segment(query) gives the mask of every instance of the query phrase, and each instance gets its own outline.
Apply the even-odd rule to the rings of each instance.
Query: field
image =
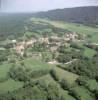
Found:
[[[85,47],[84,46],[85,50],[84,55],[87,57],[93,57],[96,53],[96,51],[92,49]]]
[[[7,76],[7,72],[9,72],[10,67],[11,69],[11,64],[4,64],[0,66],[0,78],[5,78]]]
[[[62,79],[66,79],[67,80],[69,84],[74,84],[75,81],[78,77],[78,75],[72,73],[57,67],[53,68],[55,69],[58,75],[60,80]]]
[[[25,65],[26,66],[31,69],[34,70],[47,70],[51,69],[51,66],[48,64],[35,59],[29,58],[28,58],[23,61]]]

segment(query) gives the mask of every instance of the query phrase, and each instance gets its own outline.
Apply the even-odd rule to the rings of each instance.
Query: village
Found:
[[[12,40],[13,45],[13,49],[15,49],[17,54],[21,55],[22,57],[24,53],[24,50],[29,47],[33,47],[35,43],[38,43],[36,42],[41,43],[45,43],[46,47],[49,47],[50,51],[53,52],[57,50],[59,46],[60,48],[61,45],[65,45],[66,47],[70,45],[69,44],[70,41],[83,41],[85,37],[81,37],[83,38],[81,40],[79,39],[79,35],[77,33],[73,32],[74,33],[66,33],[68,34],[64,33],[66,34],[62,37],[55,36],[47,37],[42,37],[38,39],[37,39],[33,37],[30,39],[26,41],[25,40],[20,42],[19,42],[16,40]]]

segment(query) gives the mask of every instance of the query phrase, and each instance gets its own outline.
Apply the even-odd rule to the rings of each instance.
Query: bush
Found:
[[[88,78],[84,76],[79,76],[81,77],[77,77],[79,78],[75,81],[79,84],[77,85],[81,85],[85,86],[88,80]]]
[[[78,92],[73,89],[72,88],[69,92],[69,94],[75,98],[77,99],[75,100],[81,100],[81,98],[79,94],[77,93]]]
[[[30,78],[26,72],[20,67],[18,68],[11,68],[9,72],[9,76],[15,80],[21,81],[25,82],[30,80]]]
[[[85,60],[77,60],[77,62],[73,62],[73,63],[69,65],[70,66],[65,69],[71,72],[75,73],[79,75],[88,77],[92,79],[96,79],[95,78],[98,74],[98,62],[97,62],[92,59],[87,59],[89,60],[83,59]]]
[[[35,70],[37,71],[32,71],[29,75],[30,77],[35,78],[40,77],[49,73],[49,70]]]
[[[96,100],[98,100],[98,90],[94,90],[96,91],[94,92]]]
[[[95,78],[96,80],[98,83],[98,76],[97,74]]]
[[[49,83],[47,90],[48,96],[47,100],[60,100],[61,97],[58,85],[55,83]]]
[[[54,80],[59,81],[59,76],[57,74],[56,70],[52,69],[50,72],[50,73],[54,79]]]
[[[71,86],[67,81],[68,80],[62,79],[60,83],[63,89],[68,90],[70,90]]]

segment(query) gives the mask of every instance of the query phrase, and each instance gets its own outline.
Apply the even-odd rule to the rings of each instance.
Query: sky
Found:
[[[0,6],[0,11],[5,12],[32,12],[45,11],[53,9],[64,8],[74,7],[85,6],[98,6],[98,0],[0,0],[1,2],[1,6],[0,4],[1,8]]]

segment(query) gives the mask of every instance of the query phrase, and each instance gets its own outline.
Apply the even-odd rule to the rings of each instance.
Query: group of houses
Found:
[[[59,46],[61,46],[63,44],[67,46],[67,42],[71,40],[72,41],[73,39],[73,41],[78,38],[78,34],[74,32],[70,33],[66,33],[65,36],[61,37],[56,36],[46,37],[42,37],[38,39],[32,38],[27,41],[17,42],[16,40],[12,40],[13,45],[14,43],[14,48],[18,54],[23,55],[24,53],[25,48],[32,47],[34,46],[34,43],[39,42],[40,43],[44,43],[49,47],[52,52],[57,50]]]

